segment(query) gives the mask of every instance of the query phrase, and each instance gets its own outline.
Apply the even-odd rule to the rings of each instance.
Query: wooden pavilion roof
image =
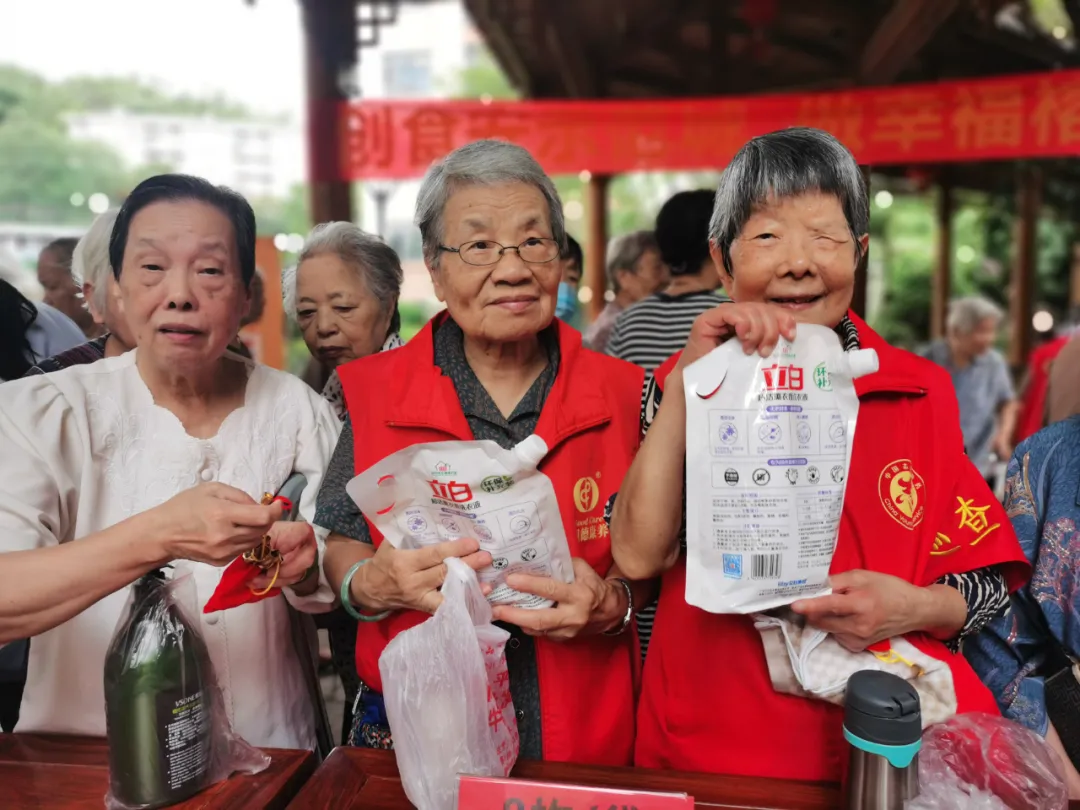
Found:
[[[1080,0],[462,0],[492,52],[516,88],[530,98],[615,98],[684,97],[812,91],[1033,72],[1080,66],[1080,51],[1074,31],[1080,33]],[[927,174],[960,187],[1002,192],[1015,187],[1016,163],[981,163],[926,167]],[[1080,216],[1080,166],[1074,159],[1046,162],[1045,202]],[[1034,2],[1044,6],[1056,3],[1061,26],[1056,32],[1034,13]],[[885,174],[904,175],[905,167],[880,167]]]
[[[1070,31],[1072,18],[1080,22],[1080,0],[464,0],[465,5],[506,74],[524,95],[534,98],[588,98],[709,96],[825,89],[1016,73],[1080,66],[1080,53]],[[1045,15],[1035,15],[1032,2],[1055,4],[1064,24],[1046,31]]]

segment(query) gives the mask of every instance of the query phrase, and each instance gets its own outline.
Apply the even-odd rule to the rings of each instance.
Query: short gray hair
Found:
[[[946,320],[946,327],[948,331],[964,335],[972,334],[983,321],[992,320],[999,325],[1004,318],[1004,312],[998,305],[986,298],[979,296],[968,296],[952,300],[950,303]]]
[[[617,236],[610,240],[607,251],[606,273],[609,286],[616,293],[620,291],[618,280],[618,271],[627,270],[634,272],[637,264],[646,253],[651,250],[658,250],[657,241],[653,231],[641,230]]]
[[[72,256],[71,271],[73,282],[80,288],[87,282],[93,285],[93,290],[91,302],[99,314],[104,314],[108,298],[108,282],[112,272],[109,255],[109,243],[112,231],[119,212],[119,208],[113,208],[99,215],[75,246]]]
[[[708,237],[720,250],[728,273],[733,273],[729,249],[756,208],[771,199],[783,199],[816,192],[835,195],[841,205],[854,243],[856,266],[861,261],[863,252],[859,238],[869,232],[869,204],[865,178],[850,151],[830,133],[815,128],[795,127],[752,138],[740,149],[722,175],[717,189]]]
[[[322,255],[334,255],[357,274],[370,294],[379,302],[384,312],[395,311],[390,330],[396,332],[400,325],[396,307],[403,280],[403,272],[398,254],[379,237],[367,232],[350,222],[336,221],[316,225],[306,239],[295,266],[285,269],[282,274],[282,293],[286,314],[295,321],[297,308],[297,277],[299,268],[306,260]]]
[[[430,267],[437,267],[440,255],[439,246],[443,239],[443,215],[445,207],[452,194],[463,187],[477,185],[499,185],[511,183],[522,183],[533,186],[540,191],[548,205],[552,236],[559,245],[561,255],[565,255],[567,248],[565,224],[561,200],[553,182],[529,152],[516,144],[498,140],[479,140],[456,149],[430,167],[423,178],[416,202],[415,221],[421,232],[424,258]]]

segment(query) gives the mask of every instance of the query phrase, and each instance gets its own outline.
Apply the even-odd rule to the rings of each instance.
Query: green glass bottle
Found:
[[[104,679],[110,770],[111,794],[115,802],[129,808],[160,808],[182,801],[208,786],[212,753],[211,700],[203,678],[209,658],[205,645],[169,594],[170,584],[160,570],[143,576],[134,585],[127,611],[116,631],[106,657]]]

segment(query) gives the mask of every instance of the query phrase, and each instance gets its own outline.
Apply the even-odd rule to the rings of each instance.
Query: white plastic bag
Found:
[[[739,341],[730,340],[686,368],[683,374],[687,409],[687,557],[686,602],[714,613],[752,613],[786,605],[798,599],[828,594],[828,575],[841,516],[846,479],[859,404],[853,385],[854,378],[877,370],[877,352],[866,350],[845,353],[835,332],[822,326],[799,324],[795,342],[781,341],[769,358],[745,354]]]
[[[491,607],[483,597],[475,573],[458,558],[448,558],[448,576],[442,588],[443,601],[432,618],[398,635],[388,644],[379,661],[386,712],[393,738],[399,773],[407,797],[420,810],[454,810],[458,774],[501,777],[509,775],[519,752],[519,739],[504,651],[510,633],[492,625]]]
[[[551,607],[552,600],[511,590],[504,581],[511,572],[549,577],[568,584],[574,582],[572,560],[552,482],[536,467],[549,450],[541,437],[533,435],[507,451],[492,441],[452,441],[414,445],[385,458],[350,481],[346,489],[363,513],[395,548],[416,549],[456,539],[473,538],[492,555],[493,565],[479,572],[480,581],[493,586],[489,602],[527,608]]]
[[[104,674],[105,705],[110,764],[110,787],[104,803],[108,810],[139,810],[175,804],[237,773],[256,774],[270,766],[270,758],[234,732],[206,645],[201,635],[194,578],[181,566],[170,580],[162,569],[142,576],[132,587],[106,656]]]
[[[1068,803],[1062,762],[1043,738],[1031,730],[999,716],[985,713],[958,714],[947,722],[931,727],[924,733],[919,758],[920,795],[905,804],[906,810],[1064,810]]]

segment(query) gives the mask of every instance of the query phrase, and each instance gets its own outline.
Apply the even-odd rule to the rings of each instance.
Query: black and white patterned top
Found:
[[[559,368],[560,356],[558,341],[553,329],[542,331],[540,338],[548,357],[548,365],[531,386],[508,418],[504,417],[469,365],[464,351],[462,330],[453,320],[447,319],[437,327],[434,336],[434,362],[453,383],[462,409],[475,439],[494,441],[507,450],[533,434]],[[346,419],[317,499],[314,523],[337,534],[370,544],[372,540],[368,526],[359,509],[345,490],[347,483],[355,476],[353,431],[350,420]],[[516,626],[499,624],[512,634],[506,648],[511,694],[516,711],[520,741],[520,758],[542,759],[540,700],[537,664],[533,639]]]
[[[945,643],[954,653],[959,650],[964,639],[978,633],[992,620],[1003,613],[1009,604],[1008,586],[998,566],[989,566],[972,572],[945,575],[936,582],[951,587],[963,594],[968,607],[967,621],[957,636]],[[643,389],[641,412],[642,439],[651,425],[662,400],[662,390],[650,376]],[[845,351],[859,350],[860,346],[858,331],[854,323],[846,315],[835,330],[840,338]],[[638,628],[641,639],[642,655],[646,653],[653,626],[656,606],[654,602],[638,614]],[[684,486],[683,522],[679,534],[680,545],[685,552],[686,515]],[[612,495],[606,507],[605,518],[610,523],[611,510],[616,496]]]
[[[330,376],[321,393],[322,397],[328,401],[340,420],[344,421],[348,415],[342,386],[336,370]],[[399,334],[394,332],[387,339],[381,348],[380,352],[391,350],[405,345]]]

